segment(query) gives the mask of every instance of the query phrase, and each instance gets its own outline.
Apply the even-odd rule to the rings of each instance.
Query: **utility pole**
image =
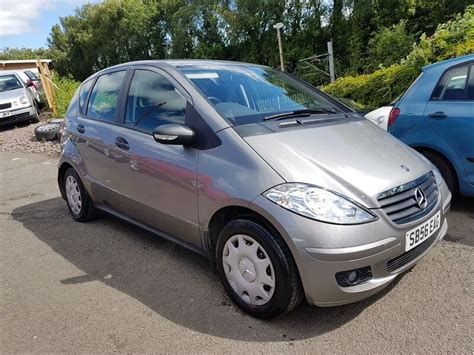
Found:
[[[330,81],[331,83],[335,81],[334,61],[333,46],[333,45],[332,41],[328,41],[330,42],[327,42],[328,53],[329,67]]]
[[[283,23],[278,23],[273,26],[273,27],[277,32],[278,43],[279,49],[280,61],[281,71],[285,71],[284,62],[283,51],[281,35],[281,28],[283,27]]]

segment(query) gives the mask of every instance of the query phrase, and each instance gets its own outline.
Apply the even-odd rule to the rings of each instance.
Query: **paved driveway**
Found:
[[[0,348],[2,352],[131,352],[158,351],[201,352],[205,351],[272,352],[304,351],[309,352],[455,352],[472,353],[474,349],[473,333],[474,315],[474,204],[473,200],[465,200],[455,205],[449,218],[450,228],[446,240],[439,243],[421,262],[382,293],[372,298],[355,304],[327,309],[310,307],[304,304],[288,315],[272,321],[259,321],[243,314],[232,305],[204,258],[172,243],[111,217],[107,217],[85,224],[73,222],[56,186],[56,160],[37,154],[0,153]]]

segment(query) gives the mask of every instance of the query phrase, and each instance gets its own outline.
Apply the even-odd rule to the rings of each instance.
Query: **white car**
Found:
[[[26,86],[31,93],[35,100],[38,107],[42,107],[44,102],[43,98],[44,94],[43,87],[41,81],[37,75],[31,70],[20,70],[16,72],[17,74]]]
[[[38,112],[35,104],[35,100],[28,88],[30,84],[26,84],[22,81],[17,73],[13,71],[0,71],[0,126],[3,125],[24,121],[39,122]]]
[[[393,106],[389,105],[391,106],[383,106],[372,111],[366,114],[365,117],[367,119],[381,128],[385,130],[387,130],[388,124],[388,120],[389,114]]]

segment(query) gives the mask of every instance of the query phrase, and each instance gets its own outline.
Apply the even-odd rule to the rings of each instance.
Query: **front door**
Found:
[[[463,65],[454,67],[446,71],[436,88],[431,99],[428,103],[425,110],[425,119],[427,119],[431,129],[435,134],[448,148],[457,161],[457,166],[466,173],[467,180],[474,185],[474,64],[467,63]]]
[[[119,183],[116,187],[122,196],[121,210],[126,214],[156,229],[197,247],[201,247],[198,225],[196,169],[197,165],[197,150],[193,148],[173,145],[164,145],[156,142],[152,135],[153,129],[160,125],[172,123],[185,124],[186,99],[165,74],[149,69],[136,69],[133,74],[123,110],[123,124],[114,130],[116,145],[113,153],[120,168]]]

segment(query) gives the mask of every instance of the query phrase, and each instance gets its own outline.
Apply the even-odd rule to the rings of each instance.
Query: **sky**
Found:
[[[88,3],[94,3],[100,0],[0,0],[0,50],[5,47],[25,48],[38,48],[47,46],[47,38],[53,25],[59,23],[59,17],[73,15],[76,8]]]

